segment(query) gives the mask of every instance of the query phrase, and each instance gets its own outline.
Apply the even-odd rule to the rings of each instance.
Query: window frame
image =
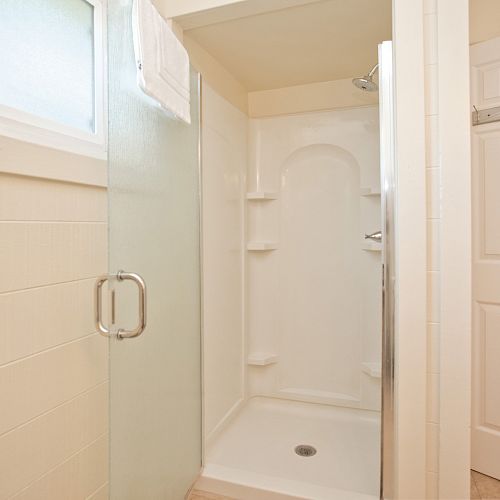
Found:
[[[94,124],[95,128],[94,132],[87,132],[51,119],[41,117],[0,103],[0,134],[15,139],[99,159],[107,159],[107,122],[106,33],[106,8],[102,0],[80,0],[88,3],[93,7],[94,37]]]

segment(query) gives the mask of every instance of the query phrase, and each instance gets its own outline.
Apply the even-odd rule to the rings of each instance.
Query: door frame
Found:
[[[394,498],[417,499],[426,498],[427,448],[426,410],[428,402],[427,375],[427,343],[426,326],[428,301],[435,297],[427,290],[426,187],[426,148],[424,86],[424,48],[428,47],[429,37],[424,37],[424,29],[433,21],[437,22],[437,47],[439,136],[437,140],[441,170],[440,206],[441,210],[441,240],[440,244],[441,282],[437,298],[440,302],[440,375],[439,474],[438,478],[439,498],[468,498],[470,475],[470,399],[471,315],[470,154],[468,0],[393,0],[393,30],[395,77],[395,118],[397,183],[395,216],[397,225],[396,242],[397,276],[396,292],[394,422],[395,443],[393,448]]]

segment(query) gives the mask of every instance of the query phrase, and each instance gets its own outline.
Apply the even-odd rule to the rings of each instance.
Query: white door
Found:
[[[471,463],[474,470],[500,479],[500,120],[472,126],[472,166],[473,246],[473,285],[472,406],[472,452]],[[500,37],[471,47],[471,102],[479,111],[497,107],[500,112]]]

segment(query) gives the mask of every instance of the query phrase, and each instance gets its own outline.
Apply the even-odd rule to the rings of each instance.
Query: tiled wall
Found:
[[[437,42],[437,9],[436,0],[424,0],[424,37],[425,83],[426,149],[427,205],[427,284],[428,290],[427,321],[427,427],[426,492],[427,499],[433,499],[438,498],[439,448],[439,356],[440,310],[439,296],[440,278],[439,245],[440,231],[440,175],[438,121],[438,87]]]
[[[107,433],[108,429],[107,406],[108,361],[107,340],[96,334],[93,324],[93,279],[107,270],[107,211],[106,188],[0,173],[0,400],[2,404],[0,415],[0,499],[65,500],[72,498],[107,499],[108,455]],[[43,163],[44,148],[40,148],[30,161]]]

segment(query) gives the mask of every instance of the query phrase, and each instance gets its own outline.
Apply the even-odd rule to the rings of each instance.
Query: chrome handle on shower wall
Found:
[[[380,231],[369,234],[365,234],[365,239],[368,239],[379,243],[382,242],[382,232]]]
[[[98,332],[107,337],[115,336],[119,339],[136,337],[142,334],[146,326],[146,286],[145,282],[141,276],[135,273],[130,273],[123,271],[118,271],[117,275],[106,275],[98,278],[95,285],[95,325]],[[132,330],[118,329],[116,333],[111,333],[110,329],[103,324],[102,317],[102,288],[105,282],[111,278],[115,278],[119,281],[131,280],[138,286],[139,296],[138,309],[139,317],[139,321],[136,327]],[[111,315],[113,319],[112,323],[114,323],[114,290],[112,293]]]

